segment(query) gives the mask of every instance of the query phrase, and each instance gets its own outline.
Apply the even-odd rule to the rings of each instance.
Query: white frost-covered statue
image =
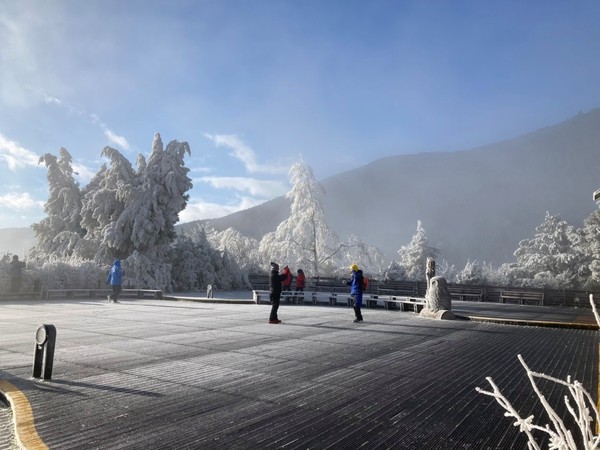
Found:
[[[424,309],[422,310],[421,315],[425,317],[440,319],[454,319],[454,315],[451,311],[451,296],[445,278],[438,276],[431,277],[429,288],[426,295],[426,304]]]

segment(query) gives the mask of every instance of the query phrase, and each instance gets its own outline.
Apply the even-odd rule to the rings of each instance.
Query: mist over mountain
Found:
[[[577,227],[597,208],[591,194],[600,187],[600,109],[594,109],[559,124],[538,130],[514,139],[464,151],[414,154],[383,158],[361,167],[321,180],[326,192],[323,205],[328,223],[342,238],[354,234],[377,246],[391,259],[396,258],[398,249],[409,242],[416,229],[417,220],[421,220],[431,244],[441,249],[441,258],[460,268],[469,260],[487,261],[496,265],[514,260],[513,253],[522,239],[533,237],[536,227],[543,222],[546,210]],[[272,230],[289,215],[289,203],[283,196],[257,206],[222,218],[205,221],[218,230],[234,227],[247,236],[257,238]],[[194,226],[197,222],[182,225],[184,231]]]

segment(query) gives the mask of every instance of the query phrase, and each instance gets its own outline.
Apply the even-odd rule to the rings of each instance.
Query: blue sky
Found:
[[[189,142],[193,154],[186,161],[194,186],[188,207],[180,216],[181,222],[220,216],[264,202],[288,191],[287,169],[301,156],[320,180],[388,155],[461,150],[503,140],[559,122],[600,105],[600,1],[528,1],[240,0],[183,1],[125,0],[0,0],[0,228],[28,226],[44,217],[43,204],[47,198],[46,168],[38,163],[39,156],[65,147],[72,155],[83,187],[104,161],[99,154],[105,145],[117,148],[134,164],[138,153],[149,154],[155,131],[160,133],[165,144],[174,139]]]

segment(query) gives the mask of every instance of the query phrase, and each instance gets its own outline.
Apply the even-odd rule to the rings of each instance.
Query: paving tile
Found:
[[[424,319],[412,313],[377,309],[364,311],[365,323],[354,325],[350,309],[283,304],[279,311],[284,324],[268,325],[269,305],[125,300],[117,306],[98,301],[70,301],[0,303],[0,378],[8,380],[24,392],[32,406],[38,434],[50,448],[75,449],[156,448],[233,448],[350,449],[526,448],[526,442],[493,399],[477,393],[474,387],[488,388],[485,376],[492,376],[508,398],[524,413],[540,411],[516,356],[521,353],[532,369],[561,378],[572,375],[597,397],[598,336],[595,330],[522,326],[461,320],[440,322]],[[34,333],[39,323],[51,323],[57,327],[57,343],[52,381],[31,380]],[[493,316],[571,321],[579,314],[587,322],[590,313],[510,307],[474,304],[470,310]],[[560,404],[564,391],[550,383],[541,383],[550,401]],[[0,449],[8,448],[3,434],[0,426]]]

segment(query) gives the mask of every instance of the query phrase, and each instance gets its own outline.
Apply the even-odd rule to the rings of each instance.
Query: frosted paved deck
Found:
[[[269,305],[217,304],[145,300],[124,302],[116,305],[97,301],[0,302],[0,379],[9,380],[26,394],[32,406],[38,433],[50,448],[70,449],[159,448],[378,448],[418,449],[457,448],[525,448],[525,444],[493,399],[474,392],[476,386],[488,388],[485,377],[490,375],[524,413],[531,405],[532,396],[516,356],[520,352],[532,368],[564,379],[569,373],[597,393],[598,340],[596,331],[502,325],[465,321],[432,321],[396,311],[364,310],[365,324],[353,324],[351,308],[281,305],[281,325],[267,325]],[[55,324],[58,334],[52,382],[41,382],[30,379],[35,329],[42,323]],[[555,388],[548,393],[551,402],[564,394]]]

